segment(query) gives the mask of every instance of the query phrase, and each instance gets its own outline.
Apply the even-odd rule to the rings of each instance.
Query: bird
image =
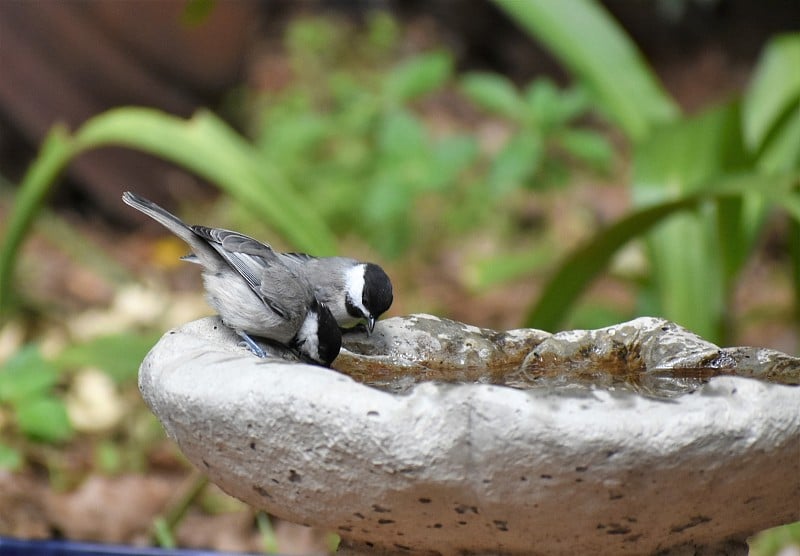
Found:
[[[393,301],[393,290],[391,280],[383,269],[375,263],[363,262],[348,257],[316,257],[303,253],[289,252],[282,254],[284,262],[291,268],[306,275],[313,288],[318,299],[327,305],[341,328],[346,329],[351,328],[363,322],[366,326],[368,334],[372,333],[378,318],[389,309]]]
[[[277,342],[289,348],[306,361],[328,367],[338,355],[341,347],[341,331],[329,308],[316,295],[306,276],[286,264],[284,257],[269,246],[250,237],[234,231],[197,225],[190,226],[159,205],[127,190],[122,197],[123,202],[157,221],[190,246],[192,253],[187,259],[203,266],[203,279],[207,300],[220,316],[224,324],[234,330],[257,356],[265,357],[266,353],[250,336],[256,336]]]
[[[341,329],[348,330],[364,322],[368,334],[372,333],[379,317],[389,309],[393,301],[393,288],[389,276],[379,265],[346,257],[317,257],[304,253],[274,251],[283,263],[298,275],[304,275],[311,285],[318,300],[326,305],[330,310]],[[184,260],[199,263],[198,257],[188,256]],[[266,248],[271,249],[269,245],[261,244]],[[252,242],[261,243],[251,237]]]

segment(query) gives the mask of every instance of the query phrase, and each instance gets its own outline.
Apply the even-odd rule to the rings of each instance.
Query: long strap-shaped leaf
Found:
[[[277,168],[258,155],[253,147],[214,114],[205,110],[198,111],[190,120],[184,120],[149,108],[122,108],[109,111],[88,121],[74,136],[78,146],[82,150],[112,144],[126,146],[147,152],[176,163],[212,182],[259,215],[263,215],[266,222],[285,236],[294,247],[318,255],[330,255],[336,253],[336,245],[333,235],[318,215],[313,205],[298,195]]]
[[[309,202],[297,195],[279,171],[257,155],[253,148],[211,112],[201,111],[187,121],[149,108],[125,107],[108,111],[89,120],[73,135],[59,125],[48,134],[37,157],[29,168],[20,186],[16,200],[3,231],[4,235],[0,249],[0,317],[8,307],[12,272],[18,250],[45,197],[61,172],[76,156],[91,149],[112,145],[126,146],[146,152],[178,164],[215,184],[252,210],[278,231],[297,249],[320,255],[331,255],[337,251],[334,236]],[[133,189],[136,184],[122,184]]]
[[[615,253],[630,240],[638,238],[658,224],[679,212],[698,208],[704,203],[761,192],[768,201],[772,201],[776,206],[784,208],[800,224],[800,194],[796,190],[800,182],[795,174],[778,177],[753,174],[732,177],[700,191],[644,208],[634,212],[597,234],[588,242],[571,253],[559,267],[543,289],[537,302],[526,317],[525,326],[534,327],[546,330],[556,330],[568,315],[571,307],[593,279],[605,268]]]
[[[583,80],[595,92],[607,115],[619,125],[633,141],[644,138],[653,125],[671,120],[679,115],[678,107],[664,91],[633,42],[619,25],[598,2],[591,0],[494,0],[518,24],[555,54],[577,79]]]

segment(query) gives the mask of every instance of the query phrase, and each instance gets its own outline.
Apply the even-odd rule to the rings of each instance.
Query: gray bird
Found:
[[[190,246],[194,254],[188,259],[203,266],[203,278],[208,302],[217,312],[224,323],[239,334],[252,351],[261,357],[266,355],[250,336],[256,336],[275,341],[295,351],[303,358],[320,365],[329,366],[339,353],[341,345],[341,333],[336,321],[328,307],[316,297],[308,279],[285,264],[284,257],[265,244],[237,232],[201,226],[190,226],[158,205],[131,192],[125,192],[122,197],[125,203],[149,216],[164,226]]]
[[[315,257],[301,253],[281,253],[284,263],[297,272],[305,274],[315,291],[317,298],[328,306],[341,328],[349,328],[365,320],[369,334],[373,331],[377,318],[392,306],[393,291],[390,279],[381,267],[373,263],[366,263],[343,257]]]

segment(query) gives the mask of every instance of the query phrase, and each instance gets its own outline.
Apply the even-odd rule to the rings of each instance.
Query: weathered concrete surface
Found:
[[[213,319],[203,319],[166,334],[141,365],[140,386],[144,399],[188,458],[228,493],[289,520],[330,529],[357,548],[443,553],[642,554],[677,547],[733,547],[754,531],[800,519],[800,388],[731,376],[714,377],[690,393],[663,400],[615,389],[518,389],[488,384],[417,384],[403,396],[368,387],[338,372],[278,359],[259,360],[237,346],[238,338]],[[414,345],[428,346],[418,357],[433,362],[443,343],[458,351],[459,339],[451,323],[418,316],[384,321],[378,324],[372,363],[381,360],[380,350],[390,349],[387,362],[405,360],[413,370]],[[629,338],[653,333],[655,319],[642,319],[635,329],[568,333],[554,336],[535,331],[511,334],[539,355],[508,346],[485,355],[526,360],[527,372],[538,372],[534,362],[556,354],[551,362],[570,360],[571,342],[591,340],[597,349],[581,353],[602,353],[608,334]],[[778,361],[785,374],[800,373],[798,360],[776,352],[745,351],[746,359],[772,358],[758,372]],[[713,344],[686,338],[691,351],[721,352]],[[664,348],[654,335],[638,352],[640,358]],[[366,353],[370,349],[363,338],[347,344]],[[362,356],[345,352],[337,364]]]

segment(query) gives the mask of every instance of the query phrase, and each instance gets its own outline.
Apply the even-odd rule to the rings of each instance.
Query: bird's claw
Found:
[[[265,358],[267,355],[265,351],[245,332],[237,332],[242,339],[242,341],[237,344],[241,347],[245,347],[249,349],[253,354],[260,358]]]

